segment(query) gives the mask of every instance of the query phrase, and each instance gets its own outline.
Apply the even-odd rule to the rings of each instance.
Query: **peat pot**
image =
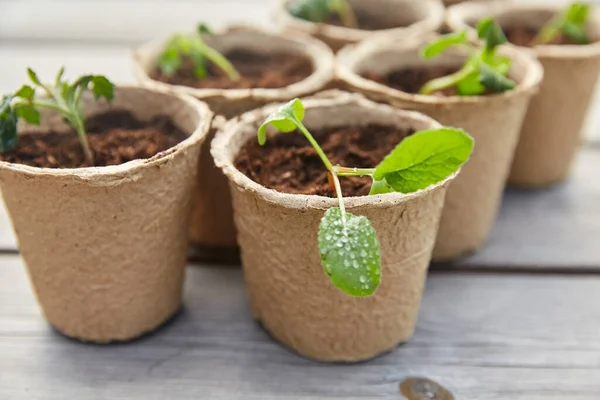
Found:
[[[476,250],[485,243],[498,213],[503,191],[525,114],[530,100],[537,90],[544,73],[538,61],[525,52],[512,48],[502,48],[501,53],[513,59],[509,76],[517,82],[516,88],[503,93],[480,96],[446,96],[411,94],[372,79],[373,75],[383,77],[404,69],[420,69],[433,66],[459,68],[465,62],[466,54],[458,51],[448,51],[435,60],[425,61],[421,59],[419,49],[425,44],[419,40],[397,43],[381,38],[346,47],[338,55],[337,71],[340,79],[352,90],[359,92],[372,99],[402,108],[420,111],[445,125],[462,128],[475,139],[475,147],[473,153],[457,178],[449,187],[433,257],[437,261],[453,259]]]
[[[395,193],[370,196],[346,197],[346,207],[351,213],[367,216],[376,230],[381,245],[382,261],[381,284],[373,296],[358,298],[349,296],[334,286],[324,272],[317,243],[317,234],[320,220],[327,209],[337,205],[336,199],[322,196],[285,193],[266,188],[236,169],[234,161],[245,144],[256,139],[257,128],[273,108],[268,107],[244,114],[239,121],[230,121],[217,135],[212,144],[212,152],[218,167],[222,169],[229,180],[232,195],[245,279],[254,316],[274,338],[301,355],[317,360],[353,362],[369,359],[390,350],[411,337],[414,331],[432,250],[447,187],[454,175],[440,183],[412,194]],[[343,126],[366,126],[371,123],[388,124],[400,130],[411,129],[420,130],[441,127],[437,122],[419,113],[400,110],[368,101],[360,96],[345,93],[335,96],[308,99],[304,103],[306,108],[305,125],[312,130]]]
[[[527,51],[538,58],[544,69],[544,77],[539,94],[532,101],[525,119],[508,180],[510,185],[533,188],[547,186],[563,181],[568,176],[582,143],[582,131],[595,89],[600,69],[600,13],[595,7],[588,18],[588,34],[592,44],[582,45],[566,44],[540,45],[533,47],[517,47],[523,51]],[[539,30],[561,8],[553,5],[523,5],[506,2],[489,7],[479,4],[463,4],[450,8],[448,14],[448,25],[451,30],[468,28],[482,18],[492,15],[504,30],[517,26]]]
[[[176,313],[180,307],[187,251],[187,227],[200,147],[208,132],[212,115],[206,105],[190,97],[172,95],[132,86],[117,86],[113,103],[96,102],[91,96],[84,98],[83,108],[86,118],[109,111],[128,110],[140,121],[148,121],[158,116],[168,117],[184,135],[179,143],[147,159],[136,159],[119,165],[76,168],[42,168],[0,161],[0,186],[37,299],[48,322],[61,333],[79,340],[102,343],[131,340],[158,327]],[[40,127],[24,126],[20,133],[22,143],[25,136],[68,129],[61,116],[53,112],[43,112]]]
[[[215,113],[228,119],[236,116],[243,112],[274,102],[286,101],[322,90],[332,81],[334,57],[330,49],[323,43],[308,36],[300,34],[293,35],[271,32],[249,27],[235,26],[224,30],[206,38],[206,42],[227,56],[241,50],[258,55],[270,55],[281,58],[281,54],[290,54],[305,60],[308,65],[308,72],[293,83],[282,87],[228,88],[197,88],[167,83],[154,79],[153,72],[156,68],[157,59],[165,47],[165,39],[149,43],[134,51],[134,71],[140,83],[149,87],[179,93],[189,94],[206,102]],[[199,176],[194,196],[194,202],[189,233],[191,242],[201,248],[226,251],[237,246],[236,234],[233,222],[230,194],[225,177],[215,166],[210,153],[209,144],[216,130],[216,126],[210,133],[201,151],[198,167],[202,172]],[[265,74],[271,73],[273,66],[266,66]],[[240,69],[244,76],[243,63]],[[245,82],[251,85],[257,82]]]

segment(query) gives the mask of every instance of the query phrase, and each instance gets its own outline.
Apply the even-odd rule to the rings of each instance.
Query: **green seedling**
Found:
[[[490,17],[479,22],[477,29],[479,39],[483,42],[478,48],[470,43],[466,30],[441,36],[439,39],[424,47],[421,51],[421,57],[427,60],[433,59],[452,47],[458,46],[467,49],[470,55],[460,70],[452,74],[429,81],[420,89],[420,94],[428,95],[454,86],[459,96],[474,96],[492,92],[496,93],[506,91],[514,88],[517,84],[507,77],[511,64],[510,58],[497,54],[497,48],[507,40],[502,30]]]
[[[199,24],[194,35],[175,34],[169,41],[166,48],[159,58],[158,62],[158,66],[161,72],[167,76],[172,76],[182,67],[184,58],[189,58],[193,64],[195,76],[200,79],[205,78],[208,73],[208,63],[210,62],[222,70],[230,80],[240,80],[240,74],[225,56],[220,53],[215,49],[207,45],[204,40],[204,35],[211,35],[212,31],[204,24]]]
[[[311,134],[303,124],[304,112],[303,102],[296,99],[282,106],[268,117],[258,131],[258,140],[260,145],[264,145],[267,139],[267,127],[270,125],[282,132],[300,131],[310,143],[329,172],[335,191],[339,206],[328,209],[322,218],[317,236],[323,268],[335,286],[352,296],[368,296],[373,294],[379,285],[381,276],[381,254],[378,237],[367,217],[354,215],[346,211],[340,184],[339,177],[350,176],[370,176],[373,180],[370,195],[394,192],[409,193],[424,189],[445,179],[454,173],[468,160],[473,148],[473,139],[462,130],[448,127],[418,132],[406,138],[391,151],[379,165],[374,168],[358,168],[334,166]]]
[[[539,32],[533,41],[533,45],[543,45],[551,42],[562,34],[569,39],[578,44],[589,44],[589,39],[586,30],[586,25],[590,9],[589,5],[581,2],[576,2],[571,5],[554,16]]]
[[[85,129],[83,112],[81,105],[81,97],[84,91],[91,90],[96,99],[103,98],[109,101],[113,99],[114,93],[114,85],[106,77],[98,75],[89,75],[81,76],[72,83],[63,79],[64,67],[59,70],[53,83],[42,83],[35,72],[31,68],[26,69],[32,85],[25,84],[15,93],[3,96],[0,102],[0,152],[4,153],[15,149],[18,143],[18,119],[21,118],[31,124],[40,125],[40,109],[49,109],[59,112],[68,123],[76,130],[87,164],[92,166],[94,162],[94,155],[89,145]],[[43,92],[43,96],[36,96],[36,90]]]
[[[294,16],[301,19],[317,23],[322,23],[327,21],[337,14],[343,26],[350,28],[357,28],[358,24],[356,16],[350,4],[345,0],[298,0],[289,5],[289,12]]]

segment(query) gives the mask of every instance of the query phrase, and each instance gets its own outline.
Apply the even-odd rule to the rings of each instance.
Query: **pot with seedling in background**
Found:
[[[436,31],[444,22],[444,7],[440,0],[371,0],[367,1],[359,0],[279,0],[276,12],[276,20],[283,29],[290,32],[300,32],[309,34],[325,42],[335,51],[348,44],[359,42],[377,35],[394,35],[398,37],[418,36]]]
[[[484,244],[496,218],[524,116],[531,98],[537,90],[543,74],[540,64],[528,54],[517,49],[499,46],[506,41],[502,32],[491,19],[480,21],[479,34],[482,41],[477,47],[468,41],[466,31],[441,36],[427,45],[419,40],[401,43],[387,38],[379,38],[343,49],[338,55],[337,72],[339,77],[351,90],[360,92],[373,99],[403,108],[420,111],[447,125],[460,127],[473,136],[477,145],[472,157],[459,176],[449,187],[433,259],[439,261],[450,260],[474,251]]]
[[[229,178],[245,278],[254,315],[275,338],[302,355],[316,360],[353,362],[369,359],[392,349],[412,337],[446,189],[472,151],[473,139],[461,130],[443,127],[424,115],[374,103],[360,96],[341,92],[303,102],[297,99],[279,107],[270,106],[242,115],[239,120],[228,122],[211,143],[216,163]],[[268,131],[268,125],[277,129]]]
[[[279,34],[248,27],[233,27],[211,34],[204,25],[200,25],[196,34],[188,35],[177,35],[145,45],[135,51],[134,58],[136,76],[143,85],[161,90],[189,94],[206,102],[215,113],[228,119],[247,111],[269,103],[286,101],[322,90],[330,83],[333,77],[334,56],[330,49],[319,41],[302,34]],[[237,247],[237,242],[227,181],[220,170],[215,167],[209,149],[209,143],[217,128],[212,131],[201,152],[198,168],[204,172],[199,175],[190,226],[190,239],[197,249],[201,249],[204,257],[220,257]]]
[[[564,9],[549,5],[527,6],[508,2],[487,7],[477,4],[466,4],[453,7],[448,11],[448,26],[453,30],[469,29],[477,20],[486,16],[493,16],[505,31],[509,41],[515,46],[536,56],[544,68],[544,76],[539,95],[534,98],[527,113],[508,180],[509,184],[522,187],[543,187],[563,181],[568,176],[582,143],[582,130],[596,86],[600,65],[600,14],[596,8],[582,3],[575,3]]]
[[[103,76],[84,76],[72,82],[64,79],[62,68],[53,83],[43,83],[32,70],[28,70],[31,83],[2,98],[0,109],[0,187],[35,294],[49,323],[61,333],[80,340],[101,343],[130,340],[156,328],[173,316],[180,308],[187,249],[187,229],[198,154],[210,126],[212,114],[206,105],[190,97],[167,94],[135,86],[115,86]]]

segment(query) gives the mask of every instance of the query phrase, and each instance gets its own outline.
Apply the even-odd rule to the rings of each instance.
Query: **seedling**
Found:
[[[381,274],[381,254],[377,235],[367,217],[354,215],[346,211],[340,184],[339,177],[350,176],[370,176],[373,180],[370,195],[394,192],[409,193],[424,189],[445,179],[457,171],[468,160],[473,148],[473,139],[461,129],[446,128],[418,132],[406,138],[375,168],[358,168],[334,166],[311,134],[303,124],[304,112],[304,105],[299,99],[295,99],[272,113],[258,130],[258,140],[260,145],[264,145],[267,138],[267,126],[271,125],[282,132],[291,132],[297,129],[303,134],[313,147],[327,169],[332,180],[339,206],[330,208],[325,213],[321,221],[318,234],[318,243],[324,270],[335,286],[352,296],[368,296],[374,293],[379,285]]]
[[[204,40],[204,35],[211,35],[212,31],[205,24],[199,24],[194,35],[175,34],[170,40],[166,48],[159,58],[158,62],[158,66],[161,72],[167,76],[172,76],[182,67],[184,59],[189,58],[193,64],[195,76],[200,79],[205,78],[208,72],[208,62],[211,62],[225,73],[230,80],[240,80],[240,74],[225,56],[220,53],[215,49],[207,45]]]
[[[32,85],[25,84],[16,93],[3,96],[0,105],[0,152],[4,153],[15,149],[18,143],[18,119],[21,118],[31,124],[40,125],[40,109],[46,108],[59,112],[70,125],[76,130],[87,164],[92,166],[94,162],[94,156],[88,142],[84,124],[84,118],[81,104],[81,97],[84,91],[91,90],[96,99],[103,98],[109,101],[113,99],[114,93],[114,85],[106,77],[98,75],[83,75],[71,83],[63,79],[64,67],[59,70],[53,84],[42,83],[35,72],[28,67],[27,72]],[[42,97],[36,96],[36,90],[41,90],[46,95]]]
[[[343,26],[350,28],[357,28],[358,26],[356,15],[347,0],[297,0],[289,6],[289,12],[294,16],[298,18],[317,23],[322,23],[327,21],[337,14]]]
[[[502,30],[490,17],[479,22],[477,29],[478,36],[483,42],[478,48],[473,46],[469,41],[466,30],[445,35],[423,48],[421,52],[422,58],[429,60],[438,56],[453,46],[457,46],[465,48],[469,51],[470,55],[461,69],[453,74],[429,81],[420,89],[420,94],[428,95],[454,86],[459,96],[472,96],[484,94],[490,92],[503,92],[514,88],[517,84],[507,77],[511,63],[510,58],[498,55],[496,49],[507,40]]]
[[[578,44],[589,44],[589,39],[586,30],[586,24],[589,13],[589,5],[584,3],[576,2],[571,5],[554,16],[539,32],[533,41],[533,45],[540,45],[549,43],[562,34],[569,39]]]

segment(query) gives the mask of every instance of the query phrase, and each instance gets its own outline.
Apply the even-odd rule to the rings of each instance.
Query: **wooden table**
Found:
[[[509,190],[490,242],[482,251],[455,264],[432,266],[414,339],[393,352],[361,365],[328,365],[302,359],[276,343],[251,319],[240,268],[192,264],[188,270],[183,311],[170,323],[152,335],[127,345],[101,346],[85,345],[56,334],[43,319],[27,279],[6,214],[0,211],[0,399],[62,400],[79,399],[262,399],[402,399],[398,384],[408,377],[428,377],[450,390],[456,399],[569,400],[600,400],[600,146],[600,118],[593,112],[586,131],[587,142],[570,181],[552,189],[530,193]],[[70,76],[87,72],[105,73],[118,82],[133,81],[128,58],[131,46],[161,30],[184,29],[202,15],[208,20],[226,21],[231,10],[266,23],[268,14],[263,0],[222,0],[217,7],[206,7],[210,0],[139,3],[129,0],[85,4],[64,0],[52,0],[27,10],[26,2],[0,1],[0,93],[12,90],[22,82],[26,65],[34,66],[42,76],[48,76],[65,63]],[[118,26],[107,34],[105,16],[112,13]],[[128,18],[137,8],[142,15],[138,22]],[[72,19],[87,13],[84,19]]]

